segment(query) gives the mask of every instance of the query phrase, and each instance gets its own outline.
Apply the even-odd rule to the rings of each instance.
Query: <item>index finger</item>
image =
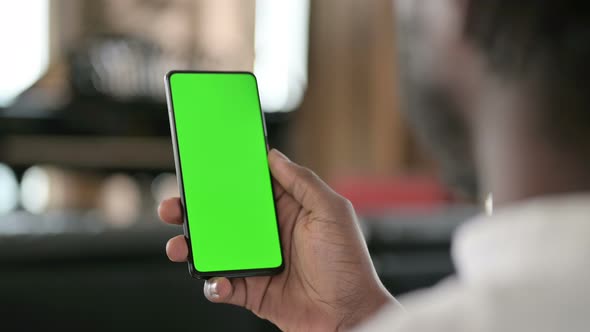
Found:
[[[269,154],[269,165],[273,176],[286,192],[292,195],[294,199],[300,203],[305,208],[310,210],[330,206],[334,199],[340,197],[314,173],[308,169],[298,165],[291,161],[285,156],[277,150],[272,149]]]
[[[181,225],[183,222],[183,215],[181,203],[178,197],[167,199],[161,202],[158,208],[158,212],[160,219],[166,223],[171,224]]]

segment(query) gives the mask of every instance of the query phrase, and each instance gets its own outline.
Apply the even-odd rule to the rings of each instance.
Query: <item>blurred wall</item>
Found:
[[[353,0],[323,0],[311,2],[309,84],[306,98],[298,113],[294,115],[295,121],[292,132],[292,146],[296,159],[314,170],[322,176],[332,179],[344,176],[394,176],[417,172],[431,173],[431,167],[416,147],[398,107],[397,78],[395,36],[392,5],[390,0],[357,1]]]
[[[254,32],[255,0],[153,0],[149,1],[135,0],[98,0],[94,1],[64,0],[51,0],[51,21],[50,25],[51,35],[51,58],[56,61],[60,60],[69,49],[77,47],[90,36],[101,34],[124,34],[142,38],[159,46],[165,53],[181,58],[195,60],[195,65],[211,70],[251,70],[254,62]]]
[[[358,1],[354,0],[323,0],[311,2],[309,68],[309,84],[304,101],[299,110],[288,116],[287,124],[279,130],[289,130],[280,146],[296,160],[315,170],[318,174],[329,179],[352,176],[397,176],[417,173],[431,175],[434,168],[417,146],[399,111],[399,98],[397,80],[394,15],[391,0]],[[171,2],[156,0],[145,6],[134,0],[117,1],[111,0],[90,1],[52,0],[52,7],[58,14],[52,24],[53,35],[57,44],[52,47],[56,54],[84,39],[86,35],[104,32],[135,30],[142,31],[141,19],[150,15],[137,12],[124,23],[124,19],[134,6],[156,8],[159,1],[170,13],[181,7],[191,12],[187,23],[176,22],[177,28],[169,25],[165,34],[155,34],[144,31],[146,35],[161,39],[168,50],[192,57],[199,69],[230,69],[251,70],[254,57],[254,16],[255,0],[175,0]],[[160,15],[160,20],[166,23],[166,15]]]

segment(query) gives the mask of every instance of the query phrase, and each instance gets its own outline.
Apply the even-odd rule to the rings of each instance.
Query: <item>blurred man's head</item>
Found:
[[[396,8],[401,29],[399,33],[402,47],[402,70],[408,86],[409,105],[407,111],[414,123],[429,135],[423,135],[442,156],[442,166],[449,168],[450,178],[468,190],[475,187],[469,182],[472,166],[469,150],[472,145],[477,162],[478,175],[484,190],[498,191],[507,201],[545,193],[586,189],[582,184],[578,188],[563,183],[572,180],[561,172],[580,171],[590,164],[585,154],[590,146],[590,62],[590,2],[577,0],[396,0]],[[518,193],[510,193],[520,182],[529,188]]]

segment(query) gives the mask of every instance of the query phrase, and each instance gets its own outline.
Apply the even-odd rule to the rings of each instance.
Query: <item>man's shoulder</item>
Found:
[[[463,332],[512,331],[526,332],[563,331],[585,331],[590,320],[590,268],[587,258],[590,253],[590,195],[537,199],[499,212],[493,217],[480,217],[461,228],[454,238],[453,255],[458,274],[434,287],[411,294],[400,300],[407,312],[386,308],[359,331]]]
[[[385,331],[440,332],[473,332],[512,331],[527,332],[560,331],[566,327],[572,331],[582,331],[587,322],[590,300],[581,293],[588,293],[588,288],[573,279],[560,281],[548,280],[544,283],[532,281],[469,283],[456,278],[451,278],[435,287],[411,294],[401,299],[405,312],[395,308],[384,308],[372,321],[361,327],[358,331],[377,332]]]

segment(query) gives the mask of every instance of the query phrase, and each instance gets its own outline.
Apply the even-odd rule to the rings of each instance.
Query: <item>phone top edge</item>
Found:
[[[172,75],[177,74],[247,74],[252,76],[256,79],[256,76],[252,71],[236,70],[190,70],[172,69],[165,74],[165,79],[168,80],[170,79]]]
[[[260,99],[260,90],[259,92],[258,80],[254,72],[250,71],[238,71],[225,70],[227,71],[219,70],[192,70],[176,69],[172,69],[167,72],[164,77],[165,82],[165,86],[167,101],[169,108],[170,112],[172,107],[171,84],[171,79],[174,74],[242,74],[251,76],[254,80],[256,85],[258,96]],[[264,125],[265,137],[266,135],[266,123],[264,121]],[[259,98],[259,103],[261,102]],[[261,109],[262,112],[262,106]]]

